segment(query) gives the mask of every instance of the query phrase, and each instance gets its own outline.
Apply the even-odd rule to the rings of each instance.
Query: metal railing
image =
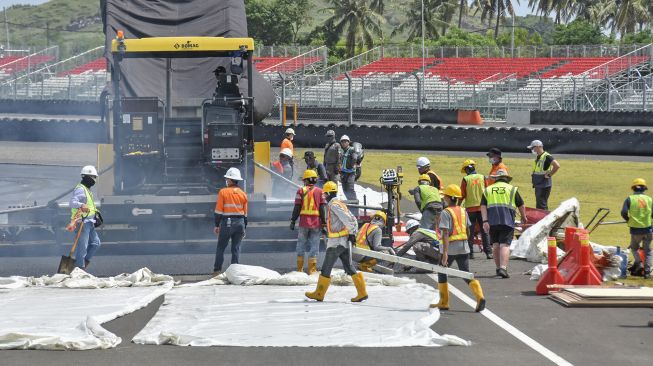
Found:
[[[32,68],[30,72],[10,78],[0,82],[0,98],[11,99],[57,99],[80,100],[97,100],[108,80],[108,73],[104,70],[90,70],[78,73],[69,73],[76,68],[103,57],[104,46],[100,46],[64,60],[53,63],[45,63],[36,68]]]

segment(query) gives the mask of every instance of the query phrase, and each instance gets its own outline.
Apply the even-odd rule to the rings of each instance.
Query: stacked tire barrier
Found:
[[[348,134],[353,141],[361,142],[367,149],[399,150],[485,151],[492,147],[497,147],[507,152],[526,152],[525,146],[534,139],[541,139],[552,153],[653,156],[653,129],[588,127],[584,128],[554,127],[498,127],[420,124],[402,126],[395,124],[380,125],[310,124],[297,124],[296,129],[295,146],[322,149],[325,143],[325,132],[330,129],[335,130],[337,135]],[[83,119],[77,120],[57,120],[0,118],[0,141],[78,142],[104,143],[108,141],[105,123]],[[256,141],[271,141],[273,146],[278,146],[285,130],[281,125],[261,124],[254,128]]]
[[[647,127],[653,127],[653,112],[643,111],[542,111],[530,111],[530,123],[534,125],[566,125],[599,126]]]
[[[297,133],[294,142],[298,147],[322,148],[325,143],[324,133],[330,129],[335,130],[337,135],[347,134],[352,140],[360,142],[368,149],[395,150],[483,151],[495,146],[507,152],[525,152],[527,144],[534,139],[539,139],[545,142],[548,151],[556,153],[608,155],[630,155],[653,156],[653,130],[633,129],[572,128],[563,127],[559,128],[508,127],[476,127],[425,125],[400,126],[396,125],[367,126],[363,125],[328,125],[298,124],[295,129]],[[274,147],[282,138],[284,129],[279,125],[264,125],[255,127],[255,139],[259,141],[270,140]]]

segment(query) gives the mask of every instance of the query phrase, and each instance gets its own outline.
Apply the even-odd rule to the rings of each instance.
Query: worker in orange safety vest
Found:
[[[245,231],[247,224],[248,200],[246,193],[238,186],[238,182],[243,180],[240,172],[237,168],[231,167],[224,176],[226,180],[226,187],[220,189],[216,203],[214,214],[215,225],[214,232],[218,237],[213,274],[214,276],[220,274],[224,260],[224,252],[231,240],[231,264],[239,264],[240,246],[241,242],[245,235]]]

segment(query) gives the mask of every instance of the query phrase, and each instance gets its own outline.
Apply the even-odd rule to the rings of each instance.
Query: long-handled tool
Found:
[[[70,274],[73,270],[75,266],[75,260],[73,257],[80,236],[84,226],[84,221],[82,220],[80,224],[79,229],[76,235],[72,246],[70,252],[68,256],[62,256],[60,262],[57,273],[62,274],[66,274],[66,275]]]

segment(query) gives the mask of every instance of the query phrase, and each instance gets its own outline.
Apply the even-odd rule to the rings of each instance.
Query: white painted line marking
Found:
[[[479,313],[481,314],[519,340],[557,365],[573,365],[536,341],[513,326],[502,319],[487,308]],[[449,288],[450,292],[468,305],[474,310],[476,307],[476,301],[471,298],[449,283]],[[429,277],[437,282],[437,275],[430,274]]]

